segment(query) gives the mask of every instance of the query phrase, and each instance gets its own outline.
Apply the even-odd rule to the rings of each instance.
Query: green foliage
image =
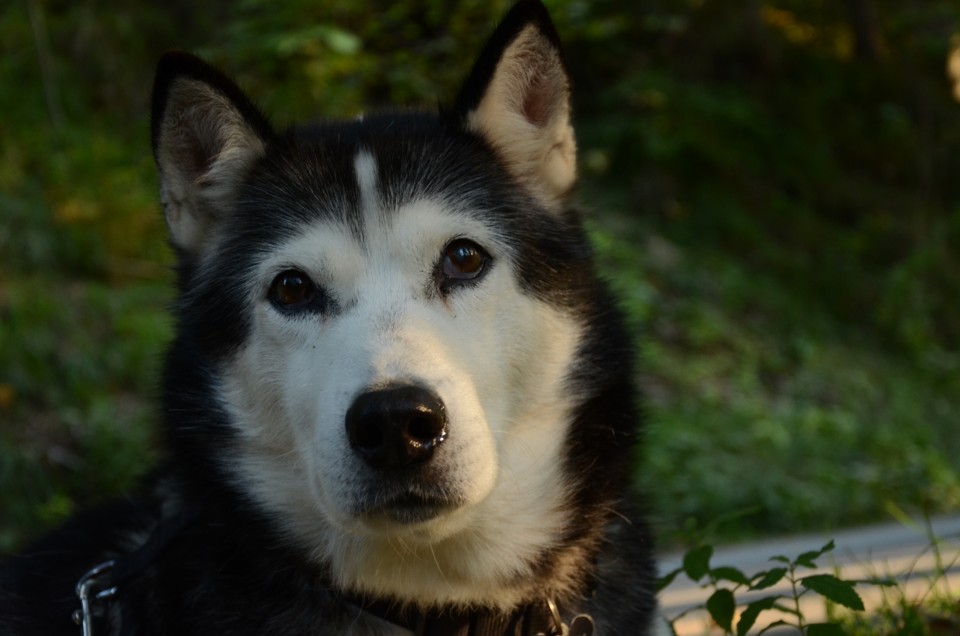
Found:
[[[613,14],[607,2],[592,3],[577,19],[609,25],[614,39],[600,47],[588,28],[574,33],[572,63],[580,83],[581,149],[595,180],[585,198],[602,210],[594,232],[605,266],[641,333],[643,378],[652,428],[641,476],[670,526],[696,525],[731,512],[749,512],[726,531],[828,527],[875,518],[884,501],[908,502],[925,510],[954,509],[960,504],[960,449],[953,431],[960,402],[960,315],[957,311],[960,235],[960,125],[941,70],[959,14],[954,3],[925,3],[923,7],[872,3],[886,47],[874,61],[857,58],[849,14],[835,6],[796,1],[736,5],[647,3]]]
[[[266,110],[282,121],[355,116],[365,110],[400,106],[419,107],[452,98],[452,91],[468,69],[457,61],[464,60],[464,42],[479,44],[509,5],[506,0],[494,2],[475,0],[459,2],[454,10],[438,2],[390,2],[379,0],[329,5],[301,2],[274,3],[267,0],[243,0],[224,29],[197,50],[213,62],[238,71],[238,80]]]
[[[924,355],[917,359],[869,332],[869,322],[861,330],[836,321],[829,308],[801,297],[774,275],[739,264],[712,248],[679,245],[639,223],[607,218],[595,224],[594,235],[605,267],[641,330],[643,384],[651,430],[638,477],[668,525],[702,527],[705,522],[739,510],[747,513],[723,526],[723,532],[735,535],[758,528],[782,532],[803,528],[833,527],[879,518],[886,500],[933,510],[954,510],[960,502],[960,479],[957,468],[960,446],[955,431],[955,414],[960,408],[960,375],[946,373],[939,362]],[[623,204],[608,200],[607,209]]]
[[[751,632],[764,612],[776,610],[779,616],[786,616],[764,626],[758,633],[762,634],[775,627],[791,625],[807,636],[828,636],[845,633],[840,622],[809,623],[801,608],[801,598],[812,592],[828,601],[856,611],[864,611],[864,603],[854,587],[862,582],[846,580],[826,573],[802,575],[800,570],[817,568],[816,560],[834,550],[832,541],[817,550],[804,553],[793,559],[783,556],[776,556],[770,559],[785,565],[749,575],[729,566],[711,568],[712,545],[701,545],[690,550],[684,555],[683,566],[669,573],[661,580],[660,589],[667,587],[681,571],[694,581],[704,580],[703,586],[712,592],[703,606],[713,621],[725,634],[743,636]],[[765,595],[758,599],[746,602],[738,602],[736,594],[743,596],[770,588],[784,580],[790,584],[787,592]],[[697,607],[667,619],[675,634],[675,624]],[[734,619],[738,605],[744,606],[734,626]],[[888,581],[878,581],[877,584],[886,585]]]
[[[596,211],[593,233],[604,269],[623,298],[643,353],[640,381],[648,398],[650,433],[638,478],[650,491],[664,527],[682,530],[725,515],[737,517],[724,531],[739,534],[847,524],[881,517],[886,502],[940,510],[960,508],[960,438],[954,434],[960,394],[960,123],[942,70],[960,10],[951,0],[910,3],[868,0],[876,16],[874,56],[864,52],[844,3],[778,0],[744,3],[549,0],[573,73],[585,195]],[[107,5],[24,0],[0,8],[0,322],[0,554],[81,504],[129,488],[150,458],[150,408],[159,355],[169,334],[162,307],[169,293],[169,263],[148,141],[149,89],[156,57],[166,48],[194,49],[228,70],[278,122],[349,115],[394,104],[429,105],[449,99],[471,56],[510,1],[309,3],[256,0]],[[723,594],[713,601],[719,616],[726,616]]]
[[[697,581],[706,576],[709,571],[709,562],[713,552],[712,546],[705,545],[698,548],[691,549],[685,554],[683,562],[683,570],[690,579]]]
[[[736,262],[776,277],[796,298],[827,307],[832,319],[863,327],[913,354],[957,351],[960,319],[954,304],[957,263],[953,256],[957,241],[960,130],[942,70],[958,11],[955,4],[926,2],[924,7],[884,5],[877,30],[896,41],[896,55],[872,64],[852,57],[847,13],[804,2],[767,2],[738,5],[647,3],[621,15],[617,55],[606,59],[609,49],[576,43],[575,63],[603,69],[581,75],[602,85],[588,92],[580,109],[588,152],[603,156],[609,178],[632,189],[628,209],[637,210],[662,234],[683,245],[700,245],[738,256]],[[605,4],[590,5],[600,15]]]
[[[732,623],[734,616],[736,606],[736,602],[732,591],[725,588],[719,588],[711,595],[706,602],[706,608],[714,621],[721,629],[728,633],[732,631]]]
[[[856,592],[852,582],[839,579],[834,576],[825,574],[806,577],[800,580],[802,586],[817,593],[838,604],[853,610],[864,611],[864,606],[862,600]]]
[[[8,551],[41,528],[60,521],[74,510],[76,501],[86,502],[119,494],[132,487],[156,457],[148,423],[153,419],[144,400],[153,395],[159,370],[160,346],[170,336],[162,299],[170,292],[156,284],[129,285],[120,290],[103,284],[60,280],[42,272],[5,283],[0,304],[3,327],[0,331],[0,364],[6,370],[0,378],[0,411],[6,424],[0,432],[0,481],[5,495],[0,500],[0,552]]]

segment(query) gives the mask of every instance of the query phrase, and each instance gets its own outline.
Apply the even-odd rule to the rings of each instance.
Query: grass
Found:
[[[944,537],[936,535],[929,521],[922,527],[906,518],[902,511],[892,510],[893,515],[903,523],[925,532],[929,543],[923,553],[917,555],[910,567],[904,571],[889,574],[896,577],[897,585],[880,587],[879,602],[875,602],[873,611],[866,615],[847,612],[840,608],[828,605],[828,616],[843,627],[849,636],[944,636],[960,633],[960,600],[948,577],[949,573],[956,572],[960,557],[956,550],[960,536]]]

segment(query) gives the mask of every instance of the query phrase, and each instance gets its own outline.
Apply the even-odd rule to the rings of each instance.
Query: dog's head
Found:
[[[610,363],[620,377],[624,354],[603,349],[607,336],[620,337],[593,273],[589,245],[567,200],[575,179],[575,143],[570,121],[570,85],[550,20],[539,2],[520,2],[493,34],[449,112],[387,115],[277,132],[232,82],[193,56],[173,52],[162,59],[155,84],[153,134],[163,205],[179,268],[178,334],[168,372],[168,417],[180,441],[205,439],[202,455],[328,570],[346,588],[413,601],[510,604],[531,591],[534,572],[546,569],[547,553],[572,564],[590,546],[569,553],[574,539],[586,534],[587,503],[604,508],[606,493],[590,503],[582,495],[599,462],[618,472],[620,404],[597,429],[604,442],[576,423],[597,399]]]

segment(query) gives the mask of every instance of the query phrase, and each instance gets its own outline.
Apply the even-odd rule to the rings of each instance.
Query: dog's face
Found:
[[[354,577],[362,582],[396,550],[400,560],[420,551],[444,559],[446,576],[473,575],[490,567],[495,550],[476,548],[487,563],[471,563],[465,544],[483,540],[503,551],[498,570],[508,570],[532,557],[562,531],[565,488],[560,458],[570,406],[566,381],[577,348],[579,327],[575,317],[525,290],[518,268],[528,246],[504,237],[496,213],[481,201],[424,192],[390,207],[382,189],[393,179],[410,179],[409,166],[382,182],[375,177],[384,164],[363,150],[352,159],[358,198],[346,220],[324,216],[306,224],[252,261],[236,292],[245,295],[250,311],[248,336],[222,364],[222,398],[243,438],[243,459],[230,467],[264,505],[283,515],[299,537],[309,537],[323,557],[334,557],[337,572],[348,573],[369,557]],[[282,192],[274,192],[274,204],[286,208]]]
[[[217,410],[225,414],[231,434],[218,459],[220,469],[349,589],[406,599],[510,605],[523,592],[512,585],[535,569],[538,558],[563,539],[574,478],[563,474],[568,427],[581,398],[572,387],[584,326],[573,306],[591,282],[589,255],[581,230],[563,203],[574,182],[574,142],[569,123],[569,86],[551,25],[539,5],[525,3],[507,17],[476,65],[452,113],[438,117],[400,114],[276,134],[233,84],[195,58],[175,53],[162,61],[155,90],[153,131],[165,211],[181,264],[180,346],[192,346],[209,369]]]

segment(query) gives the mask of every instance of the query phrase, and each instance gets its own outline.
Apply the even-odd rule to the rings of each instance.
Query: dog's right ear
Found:
[[[554,209],[568,196],[576,181],[576,143],[571,121],[571,82],[562,58],[559,37],[546,9],[540,0],[519,0],[507,14],[491,36],[474,65],[455,102],[454,111],[469,130],[483,137],[494,149],[512,175],[546,205]]]
[[[266,146],[274,134],[267,120],[236,85],[224,75],[195,56],[171,50],[159,62],[153,90],[151,131],[154,156],[159,170],[162,204],[172,243],[182,254],[197,255],[229,212],[238,188],[252,163],[264,154]]]

